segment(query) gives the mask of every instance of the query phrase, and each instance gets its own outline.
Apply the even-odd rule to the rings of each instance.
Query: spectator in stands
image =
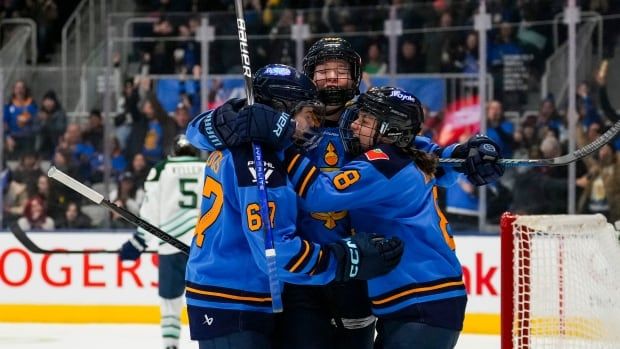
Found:
[[[479,72],[478,41],[478,34],[475,32],[469,32],[466,37],[464,46],[457,54],[455,61],[455,65],[458,70],[464,73],[476,74]]]
[[[122,201],[122,206],[135,215],[139,215],[139,209],[144,197],[144,190],[136,185],[135,180],[131,172],[125,172],[119,176],[117,183],[117,187],[110,192],[110,201],[115,202]]]
[[[183,103],[179,103],[175,111],[173,116],[175,123],[175,135],[184,134],[187,126],[191,118],[189,110]]]
[[[43,199],[37,196],[34,196],[27,201],[24,211],[24,215],[18,219],[17,223],[21,229],[26,231],[31,230],[54,230],[54,221],[51,217],[47,216]]]
[[[29,89],[24,81],[18,80],[14,85],[10,101],[4,107],[4,113],[5,133],[4,138],[6,153],[9,159],[17,159],[24,152],[30,152],[35,150],[35,118],[39,109],[32,97]]]
[[[76,202],[68,202],[64,215],[56,221],[56,229],[85,229],[92,228],[91,220],[88,216],[81,212],[80,208]]]
[[[3,185],[3,221],[7,226],[13,222],[17,221],[17,219],[23,215],[26,204],[28,200],[28,193],[27,186],[23,183],[13,180],[12,172],[9,168],[5,167],[3,180],[6,184]]]
[[[602,121],[591,96],[589,85],[585,82],[581,82],[577,88],[577,110],[581,123],[583,127],[587,128],[593,123],[597,123],[602,124]]]
[[[399,53],[397,69],[397,73],[421,73],[425,72],[425,66],[424,57],[422,56],[417,43],[413,39],[405,38],[401,44]]]
[[[132,78],[129,78],[124,81],[122,93],[119,99],[117,110],[118,113],[114,119],[114,123],[116,128],[116,136],[122,148],[125,148],[127,144],[127,139],[131,131],[131,125],[133,121],[139,118],[139,108],[138,110],[139,97]]]
[[[89,115],[88,122],[82,134],[83,141],[86,143],[91,145],[97,153],[103,153],[104,127],[100,110],[96,109],[92,109]]]
[[[127,169],[127,160],[124,155],[123,151],[118,140],[115,136],[112,141],[113,143],[111,157],[112,171],[111,176],[117,176],[126,171]]]
[[[520,126],[516,131],[514,137],[515,143],[515,147],[513,155],[516,158],[527,158],[530,153],[532,148],[537,147],[540,143],[540,138],[538,137],[537,126],[536,127],[538,116],[536,115],[527,115],[524,119]]]
[[[57,182],[53,181],[46,175],[40,175],[37,180],[37,185],[34,191],[30,192],[30,197],[36,196],[42,199],[45,204],[47,214],[55,221],[63,217],[66,206],[69,201],[77,201],[81,199],[80,195],[69,189]]]
[[[45,159],[51,159],[54,150],[57,146],[60,138],[65,132],[67,125],[67,116],[58,99],[55,91],[50,90],[44,94],[41,104],[41,108],[38,113],[37,117],[37,121],[39,129],[37,137],[36,147],[40,155]]]
[[[150,64],[150,74],[172,74],[174,70],[173,54],[175,43],[171,41],[162,41],[155,42],[155,44],[152,50]],[[165,38],[175,36],[175,28],[169,18],[161,16],[157,22],[153,24],[153,33],[156,37]]]
[[[384,60],[379,43],[377,42],[371,42],[367,49],[367,53],[364,66],[363,71],[369,74],[387,74],[387,64]]]
[[[76,175],[79,180],[92,183],[93,167],[93,161],[96,160],[97,154],[93,146],[83,141],[80,124],[75,123],[70,123],[67,127],[66,131],[61,140],[57,148],[57,152],[59,150],[71,155],[72,161],[72,165],[75,164],[77,171]]]
[[[612,222],[620,220],[620,163],[618,160],[617,154],[612,145],[606,144],[600,149],[593,158],[594,162],[588,169],[588,175],[578,178],[577,186],[585,188],[579,200],[578,207],[579,212],[584,213],[600,213],[604,215]]]
[[[136,185],[141,188],[143,185],[147,177],[150,170],[150,165],[149,167],[144,155],[140,153],[134,155],[129,169],[135,181]]]
[[[142,106],[142,112],[146,119],[146,128],[142,131],[146,131],[143,138],[143,144],[142,151],[148,163],[153,165],[163,158],[165,150],[171,145],[174,136],[175,128],[174,122],[166,113],[154,95],[150,95]]]
[[[37,51],[38,55],[37,59],[39,63],[49,63],[50,61],[48,56],[53,49],[53,37],[57,29],[56,26],[58,25],[57,21],[59,16],[56,0],[39,0],[37,1],[25,1],[26,8],[24,14],[25,17],[33,18],[37,25]]]
[[[562,117],[558,114],[553,96],[550,95],[541,102],[538,113],[538,117],[536,123],[536,127],[538,134],[538,136],[541,140],[550,130],[555,133],[559,140],[563,140],[567,138],[567,131],[562,121]]]
[[[512,122],[505,120],[504,116],[502,103],[496,100],[492,100],[488,105],[487,110],[487,136],[497,143],[501,150],[501,158],[511,158],[512,156],[514,141],[514,126]]]
[[[430,73],[447,72],[453,72],[457,69],[454,63],[456,56],[456,50],[459,42],[458,34],[449,28],[453,26],[453,19],[452,15],[448,10],[440,14],[438,26],[446,30],[435,31],[426,34],[424,42],[426,57],[426,71]]]
[[[12,176],[13,180],[25,184],[30,193],[36,188],[37,180],[39,176],[43,175],[43,171],[41,167],[38,155],[34,153],[30,152],[21,155],[18,165],[16,167],[13,171]]]

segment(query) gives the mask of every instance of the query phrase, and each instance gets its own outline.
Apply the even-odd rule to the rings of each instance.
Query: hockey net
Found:
[[[501,265],[502,291],[501,309],[502,349],[515,348],[523,349],[556,348],[620,348],[620,250],[617,231],[600,215],[514,216],[506,213],[502,218],[501,227],[502,261]]]

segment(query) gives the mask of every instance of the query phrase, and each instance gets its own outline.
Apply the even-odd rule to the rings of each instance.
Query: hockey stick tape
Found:
[[[103,201],[104,197],[99,193],[79,182],[73,178],[69,176],[60,170],[58,170],[55,166],[51,166],[48,172],[48,177],[52,178],[60,182],[75,191],[99,205]]]

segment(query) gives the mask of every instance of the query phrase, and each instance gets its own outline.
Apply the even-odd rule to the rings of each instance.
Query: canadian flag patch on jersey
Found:
[[[366,152],[365,155],[369,161],[380,160],[390,160],[389,156],[380,149],[373,149]]]

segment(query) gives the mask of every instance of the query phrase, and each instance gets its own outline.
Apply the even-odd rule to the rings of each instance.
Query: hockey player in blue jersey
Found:
[[[363,231],[376,227],[405,241],[405,252],[401,263],[390,273],[368,281],[368,291],[373,312],[378,318],[379,347],[387,349],[422,348],[437,349],[454,348],[462,327],[467,299],[460,264],[455,253],[455,247],[447,220],[438,207],[437,198],[436,158],[426,153],[410,147],[411,141],[420,130],[424,118],[422,107],[416,97],[401,89],[389,87],[371,88],[359,97],[354,109],[350,109],[341,120],[342,139],[348,153],[358,156],[337,171],[323,172],[316,170],[316,165],[301,153],[292,149],[288,150],[285,162],[289,178],[301,198],[300,205],[309,212],[348,209],[354,230]]]
[[[285,342],[291,347],[304,349],[319,348],[367,349],[372,347],[375,331],[375,318],[372,314],[365,283],[354,280],[346,283],[333,283],[324,288],[310,287],[298,285],[286,285],[284,296],[286,306],[284,326]],[[361,75],[361,59],[346,40],[338,38],[325,38],[314,43],[304,58],[304,71],[318,86],[319,99],[327,106],[322,126],[321,141],[305,155],[314,162],[321,171],[335,171],[350,159],[345,154],[339,134],[338,123],[345,110],[345,105],[358,94]],[[270,115],[266,110],[253,122],[237,116],[237,108],[227,103],[213,112],[212,122],[208,128],[209,134],[205,141],[210,149],[233,146],[241,140],[255,139],[280,147],[287,143],[286,132],[282,132],[279,136],[272,131],[279,121],[277,113]],[[467,158],[465,165],[456,171],[463,172],[473,184],[482,185],[494,181],[502,175],[503,169],[497,165],[498,153],[487,151],[486,144],[495,145],[485,136],[475,136],[466,143],[440,148],[425,137],[414,137],[413,142],[415,148],[444,157]],[[329,242],[349,235],[350,227],[347,211],[339,209],[331,212],[316,212],[303,210],[299,213],[298,224],[300,234],[315,242]],[[438,184],[445,187],[454,184],[458,174],[450,169],[438,168],[436,175]],[[306,333],[315,333],[310,338]]]
[[[259,213],[258,196],[253,169],[252,149],[249,143],[241,143],[235,147],[211,153],[207,161],[202,194],[201,214],[192,243],[186,274],[186,295],[192,338],[199,341],[199,348],[243,349],[248,348],[273,348],[274,314],[272,314],[262,229],[263,222]],[[325,244],[319,244],[298,236],[296,228],[297,208],[295,191],[287,178],[283,164],[284,154],[264,147],[264,152],[270,216],[277,255],[278,277],[282,282],[297,284],[322,285],[332,281],[355,279],[365,280],[388,272],[399,262],[403,247],[399,238],[385,239],[376,235],[361,234],[347,240],[337,239]],[[294,113],[298,102],[315,100],[316,88],[311,80],[293,68],[281,65],[270,65],[258,70],[253,82],[257,105],[240,109],[239,113],[262,113],[265,109]],[[188,127],[187,136],[194,145],[204,149],[209,139],[212,111],[196,116]],[[312,115],[302,107],[298,124],[312,124]],[[288,122],[289,116],[281,112],[282,120]]]
[[[160,161],[150,171],[144,184],[145,192],[145,199],[140,208],[140,216],[180,240],[189,244],[192,237],[200,203],[198,193],[204,172],[205,164],[198,156],[198,150],[191,146],[185,135],[179,135],[174,138],[173,148],[166,160]],[[161,299],[160,308],[161,317],[162,341],[164,349],[178,349],[181,330],[181,310],[183,306],[184,281],[187,256],[171,245],[160,242],[158,250],[158,292]],[[131,238],[122,245],[119,253],[121,260],[137,260],[151,240],[151,235],[140,227]]]

